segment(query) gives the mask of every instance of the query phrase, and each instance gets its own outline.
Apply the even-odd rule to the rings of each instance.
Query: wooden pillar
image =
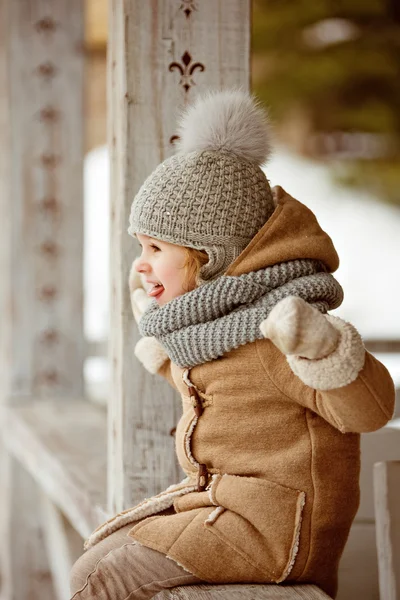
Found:
[[[198,94],[210,88],[216,89],[237,86],[249,89],[250,21],[250,0],[185,0],[131,0],[127,2],[112,0],[110,4],[110,40],[108,73],[109,95],[109,144],[111,155],[112,238],[111,243],[112,299],[111,352],[113,385],[109,414],[109,507],[111,511],[123,509],[179,480],[170,429],[175,426],[181,412],[178,399],[159,378],[148,375],[134,357],[133,351],[138,335],[131,313],[127,283],[129,268],[138,248],[127,233],[130,206],[134,195],[145,178],[158,164],[173,152],[173,140],[178,112]]]
[[[81,0],[0,0],[0,210],[1,220],[0,255],[0,403],[12,405],[18,401],[29,401],[45,396],[74,397],[83,395],[82,259],[83,73],[83,13]],[[7,456],[0,442],[0,536],[2,540],[0,552],[0,597],[9,600],[35,599],[48,600],[55,598],[43,541],[43,524],[40,514],[41,492],[30,477],[11,456]]]
[[[2,230],[1,241],[0,301],[1,317],[0,389],[2,398],[50,395],[83,395],[82,262],[83,213],[82,198],[83,124],[83,25],[82,4],[81,0],[17,0],[0,0],[1,19],[0,60],[1,65],[0,170]]]

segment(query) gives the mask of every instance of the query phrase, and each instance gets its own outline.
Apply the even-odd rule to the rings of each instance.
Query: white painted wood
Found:
[[[71,556],[66,533],[62,516],[59,510],[48,497],[46,494],[42,494],[42,514],[48,558],[53,578],[53,582],[56,592],[57,600],[69,600],[70,596],[69,589],[69,576],[73,563]]]
[[[361,492],[360,505],[356,517],[356,521],[369,522],[374,522],[375,516],[373,482],[373,466],[377,462],[400,460],[400,430],[387,426],[377,431],[361,435],[361,463],[360,486]]]
[[[1,584],[4,576],[8,595],[4,600],[54,600],[55,596],[51,572],[49,568],[44,541],[44,532],[42,516],[40,509],[40,491],[28,472],[18,464],[14,457],[7,453],[9,478],[6,484],[12,494],[8,494],[8,505],[6,513],[2,514],[2,518],[6,517],[8,522],[8,534],[6,538],[1,540],[1,546],[9,555],[7,565],[1,565],[8,568],[2,574]],[[6,483],[2,480],[1,487]]]
[[[176,132],[175,127],[178,112],[200,92],[212,87],[240,85],[245,89],[249,87],[250,5],[249,0],[230,0],[228,9],[224,0],[203,0],[199,2],[177,2],[173,0],[158,0],[151,2],[136,0],[126,3],[113,0],[110,5],[110,40],[108,74],[109,114],[108,132],[111,161],[112,236],[111,241],[112,303],[111,349],[112,383],[109,429],[109,506],[111,512],[118,511],[166,487],[180,478],[174,455],[173,441],[169,434],[179,418],[180,408],[175,396],[159,378],[149,376],[134,358],[133,349],[138,336],[131,313],[127,282],[130,265],[139,249],[126,232],[132,199],[145,177],[174,150],[170,141]]]
[[[339,585],[336,600],[379,600],[379,590],[378,573],[377,554],[375,540],[375,527],[374,523],[364,523],[354,522],[351,528],[348,540],[343,553],[339,566]]]
[[[106,415],[104,409],[85,401],[76,401],[70,400],[66,403],[55,400],[41,400],[19,407],[3,409],[2,428],[2,438],[7,448],[30,473],[45,493],[59,507],[82,537],[86,538],[98,525],[108,518],[108,514],[105,510],[106,496]]]
[[[32,394],[62,396],[83,393],[82,264],[83,73],[83,6],[79,0],[19,0],[0,0],[0,212],[2,220],[2,233],[0,239],[0,404],[15,403],[18,396],[29,400]],[[7,485],[1,484],[2,504],[6,509],[0,513],[3,555],[8,557],[1,562],[2,591],[12,599],[51,600],[54,594],[43,543],[43,529],[40,517],[40,492],[31,477],[10,455],[4,455],[8,471]]]
[[[400,461],[377,463],[374,468],[374,485],[376,520],[376,536],[378,555],[380,600],[398,600],[400,596],[400,482]]]
[[[288,586],[278,585],[240,585],[221,585],[215,586],[207,585],[179,587],[164,591],[155,596],[155,600],[329,600],[329,597],[315,586],[309,585]]]
[[[84,354],[82,318],[82,247],[83,89],[83,7],[80,0],[58,0],[54,3],[43,0],[0,0],[2,29],[0,53],[2,93],[0,121],[8,125],[0,133],[0,186],[2,193],[2,221],[5,235],[1,243],[1,285],[2,331],[1,374],[6,374],[2,387],[3,398],[18,395],[56,395],[83,394],[82,366]]]

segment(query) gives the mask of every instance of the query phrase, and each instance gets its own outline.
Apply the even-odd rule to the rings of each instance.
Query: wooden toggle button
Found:
[[[208,473],[207,468],[205,464],[201,464],[199,465],[198,478],[198,484],[197,491],[200,492],[204,491],[206,489],[208,477]]]

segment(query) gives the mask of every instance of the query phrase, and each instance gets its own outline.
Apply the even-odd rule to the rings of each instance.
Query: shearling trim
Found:
[[[321,359],[308,359],[298,356],[288,355],[287,360],[294,374],[298,376],[307,386],[317,390],[332,390],[346,386],[354,381],[363,367],[365,360],[365,350],[361,336],[355,328],[349,323],[337,317],[326,315],[326,319],[340,332],[339,342],[335,350],[327,356]]]
[[[296,558],[298,552],[302,520],[303,512],[303,507],[304,509],[306,495],[305,492],[301,492],[299,497],[296,516],[297,520],[295,531],[294,540],[288,565],[285,570],[280,579],[277,580],[277,583],[284,581],[289,575],[294,565]]]
[[[217,506],[210,514],[206,520],[205,519],[205,524],[209,524],[210,525],[214,524],[217,519],[225,510],[225,508],[221,506]]]
[[[137,343],[134,350],[134,354],[146,369],[148,371],[152,374],[156,374],[165,362],[169,358],[165,350],[155,337],[142,337]]]
[[[198,417],[196,416],[195,416],[192,421],[189,428],[188,429],[185,434],[185,447],[186,455],[188,459],[194,467],[195,466],[198,470],[200,467],[200,465],[196,460],[192,454],[191,449],[191,440],[193,432],[196,426],[198,421]]]
[[[178,487],[189,480],[186,478],[179,484],[175,484],[157,496],[145,500],[137,506],[123,511],[101,525],[89,536],[84,545],[84,549],[86,550],[92,547],[100,541],[119,529],[128,524],[158,513],[172,506],[175,498],[185,495],[196,490],[198,486]]]
[[[189,377],[190,371],[190,369],[185,369],[182,373],[182,379],[183,383],[187,385],[188,389],[190,387],[194,387],[194,386]]]
[[[168,555],[165,555],[166,557],[167,558],[173,562],[185,571],[191,575],[195,575],[185,567],[175,559]]]
[[[207,491],[208,491],[208,495],[212,504],[218,506],[218,503],[215,496],[215,489],[222,476],[217,474],[212,476],[210,485]]]

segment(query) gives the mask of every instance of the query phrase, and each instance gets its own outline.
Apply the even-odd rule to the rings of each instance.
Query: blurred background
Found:
[[[345,291],[345,303],[334,313],[354,323],[373,352],[385,363],[400,389],[400,110],[400,4],[394,0],[351,0],[331,2],[315,2],[311,0],[254,0],[252,19],[252,89],[268,108],[274,126],[275,152],[265,171],[273,186],[278,184],[313,210],[322,226],[333,239],[341,260],[337,276]],[[108,30],[106,0],[87,0],[86,43],[87,56],[85,198],[85,329],[88,340],[106,347],[109,318],[109,207],[108,192],[109,170],[106,142],[106,61]],[[85,373],[87,388],[92,397],[105,402],[108,379],[107,359],[98,356],[86,360]]]

